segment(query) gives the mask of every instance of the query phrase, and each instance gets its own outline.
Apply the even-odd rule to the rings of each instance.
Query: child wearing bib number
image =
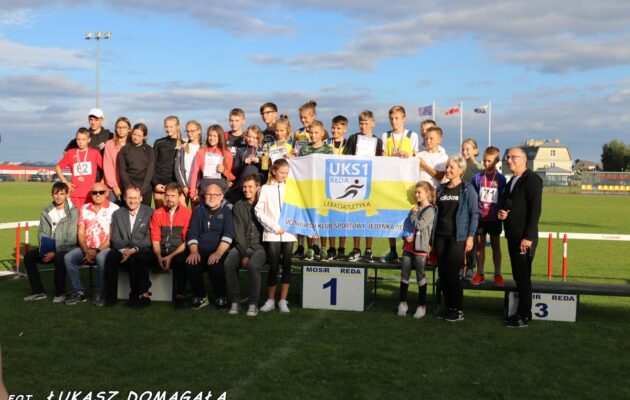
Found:
[[[502,198],[506,185],[506,177],[496,170],[496,166],[499,161],[500,154],[500,150],[494,146],[490,146],[484,151],[483,160],[484,170],[474,175],[472,181],[472,185],[478,194],[479,222],[477,232],[477,271],[470,283],[475,286],[480,284],[485,281],[484,271],[486,235],[490,235],[490,241],[492,250],[494,266],[494,282],[496,286],[504,286],[504,280],[501,274],[501,259],[500,236],[502,228],[501,222],[497,217],[499,209],[498,200]]]
[[[56,172],[61,182],[67,184],[70,190],[70,200],[78,210],[86,202],[92,187],[96,181],[97,174],[97,170],[102,168],[102,157],[99,150],[87,147],[90,141],[90,131],[86,128],[82,127],[77,132],[75,137],[78,148],[73,148],[68,150],[56,166]],[[72,177],[69,183],[62,172],[64,168],[70,169]]]
[[[415,268],[418,287],[418,306],[413,316],[417,319],[422,318],[426,315],[426,302],[427,282],[425,274],[425,268],[430,248],[431,234],[434,221],[436,193],[432,185],[425,181],[421,181],[416,184],[415,195],[418,204],[412,208],[405,222],[405,228],[401,272],[399,304],[397,315],[404,317],[408,311],[407,298],[410,277],[412,268]]]

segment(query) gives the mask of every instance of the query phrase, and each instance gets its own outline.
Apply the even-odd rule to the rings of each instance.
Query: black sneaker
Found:
[[[294,258],[298,258],[300,259],[304,257],[304,246],[299,244],[295,252],[293,252],[292,257]]]
[[[454,309],[449,309],[445,314],[443,319],[448,322],[454,322],[463,321],[464,319],[464,315],[463,311]]]
[[[85,302],[86,300],[84,293],[80,292],[74,292],[70,297],[65,300],[65,304],[68,305],[72,305],[76,304],[80,302]]]
[[[399,262],[399,258],[397,252],[395,251],[390,250],[385,256],[381,258],[381,262],[386,263],[397,263]]]
[[[186,304],[184,298],[182,297],[176,297],[173,304],[176,311],[177,310],[183,310],[186,308]]]
[[[333,248],[329,248],[327,251],[325,256],[323,256],[322,261],[331,261],[335,259],[337,254],[335,249]]]
[[[225,297],[220,297],[215,300],[215,306],[220,309],[223,308],[227,308],[228,304],[227,298]]]
[[[345,261],[346,259],[345,252],[345,248],[341,247],[340,246],[337,250],[335,258],[335,260]]]
[[[314,255],[314,260],[317,261],[321,261],[323,257],[322,258],[321,250],[319,246],[314,245],[313,247]]]
[[[151,305],[151,301],[150,297],[146,297],[142,296],[139,299],[138,304],[138,308],[145,308]]]
[[[371,249],[366,249],[364,253],[363,259],[363,262],[371,263],[375,262],[372,251]]]
[[[361,257],[361,254],[360,249],[354,248],[349,254],[346,259],[349,262],[358,262]]]
[[[518,315],[514,315],[510,317],[509,317],[506,322],[506,326],[509,328],[521,328],[529,326],[528,325],[528,319]]]
[[[202,298],[198,297],[193,298],[191,305],[192,310],[193,309],[200,309],[204,307],[208,306],[209,302],[207,296]]]

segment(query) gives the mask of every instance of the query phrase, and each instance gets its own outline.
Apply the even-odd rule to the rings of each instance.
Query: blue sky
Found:
[[[101,42],[101,104],[110,130],[117,116],[128,116],[132,122],[147,122],[151,142],[163,135],[162,119],[169,114],[178,115],[182,121],[197,119],[205,126],[217,122],[227,128],[228,111],[236,106],[245,109],[248,124],[261,124],[257,108],[264,102],[273,100],[298,128],[298,107],[311,98],[318,102],[318,117],[328,125],[337,113],[349,117],[351,133],[357,131],[357,114],[365,108],[375,111],[378,133],[388,129],[387,110],[397,103],[407,107],[407,127],[418,131],[417,107],[437,102],[438,122],[445,130],[444,146],[449,154],[459,150],[459,115],[444,117],[444,110],[464,101],[464,137],[476,138],[482,148],[487,145],[487,116],[472,113],[473,108],[493,101],[493,144],[503,148],[523,143],[527,139],[559,139],[571,149],[572,157],[599,161],[602,145],[613,138],[630,142],[630,25],[630,3],[626,1],[468,1],[402,1],[391,3],[371,0],[219,1],[210,2],[157,0],[93,2],[29,0],[14,2],[0,1],[0,161],[57,161],[65,144],[79,127],[87,125],[87,112],[95,103],[95,42],[83,39],[87,31],[112,31],[112,39]]]

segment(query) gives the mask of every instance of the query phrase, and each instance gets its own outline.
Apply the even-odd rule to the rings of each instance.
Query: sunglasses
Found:
[[[103,195],[107,192],[104,190],[100,190],[102,191],[91,191],[91,194],[94,195]]]

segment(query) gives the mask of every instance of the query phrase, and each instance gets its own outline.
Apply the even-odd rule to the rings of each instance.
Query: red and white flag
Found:
[[[460,111],[460,107],[458,106],[454,106],[456,107],[452,107],[447,110],[446,109],[445,115],[450,115],[461,112]]]

